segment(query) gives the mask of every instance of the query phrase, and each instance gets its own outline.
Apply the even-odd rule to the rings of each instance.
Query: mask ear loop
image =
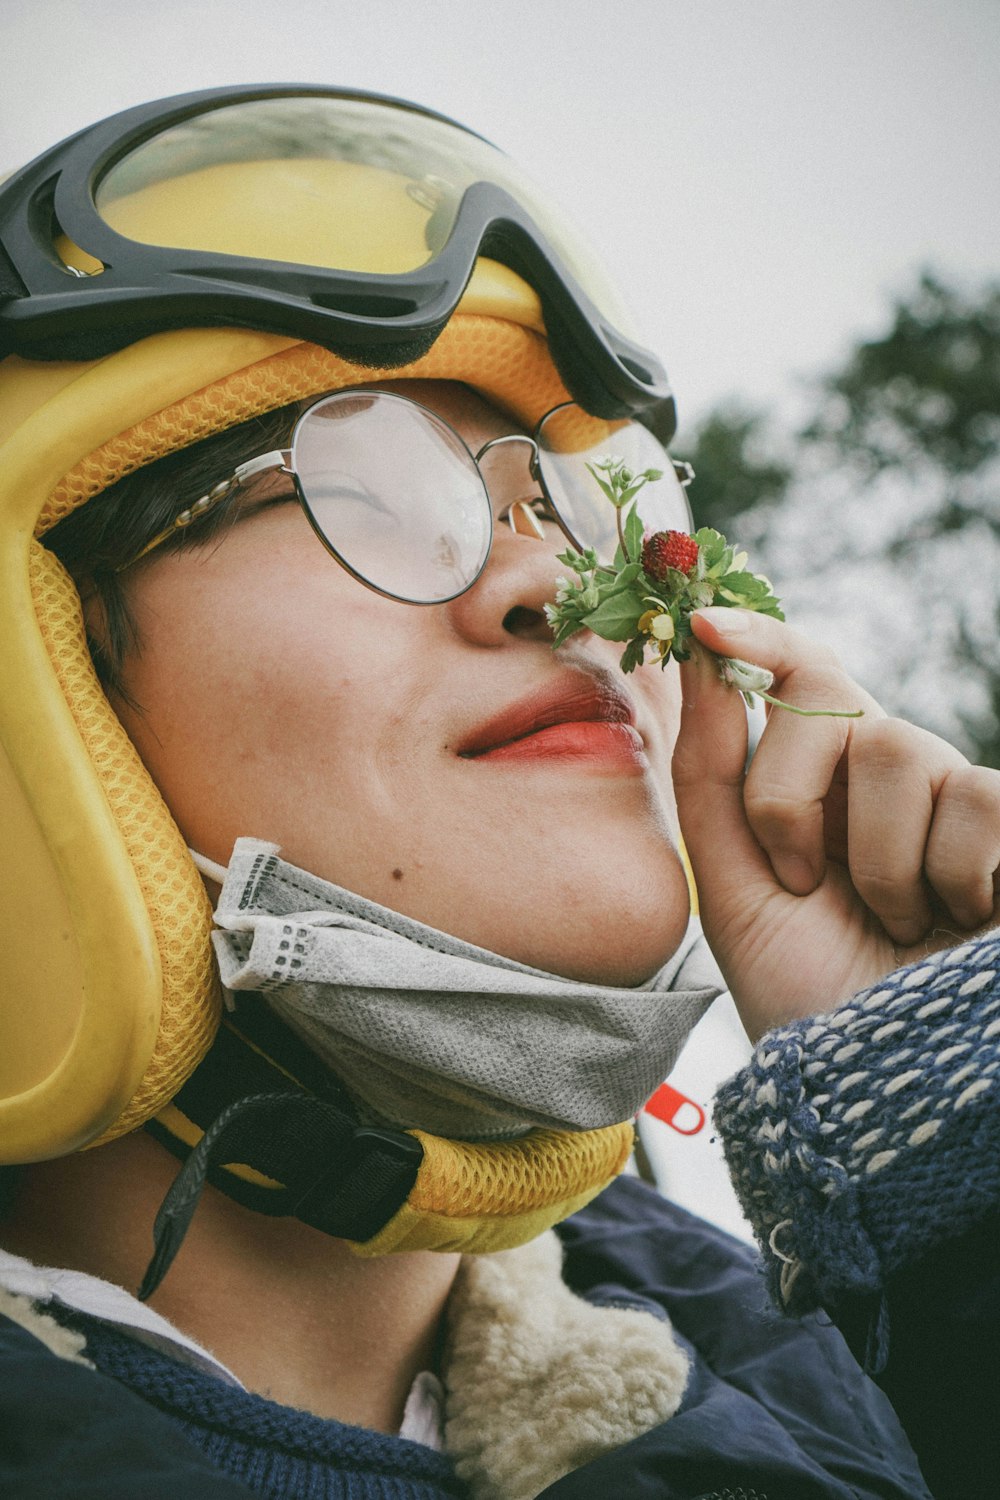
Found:
[[[228,875],[228,866],[217,863],[188,846],[188,852],[198,872],[220,886],[223,885]]]

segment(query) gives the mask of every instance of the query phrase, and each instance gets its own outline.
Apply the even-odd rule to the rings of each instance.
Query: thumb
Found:
[[[748,743],[747,716],[743,696],[721,680],[717,657],[696,645],[689,661],[680,665],[682,704],[681,725],[674,752],[672,770],[680,823],[699,895],[703,926],[719,961],[724,964],[726,949],[777,889],[771,865],[754,836],[746,815],[743,795]]]

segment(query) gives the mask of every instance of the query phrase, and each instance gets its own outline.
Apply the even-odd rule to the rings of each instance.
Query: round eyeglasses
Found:
[[[642,517],[649,530],[692,529],[685,487],[692,476],[689,466],[672,462],[650,430],[633,420],[614,423],[591,416],[575,403],[564,403],[545,414],[531,435],[514,433],[493,438],[474,453],[448,421],[411,398],[383,390],[350,389],[323,396],[300,413],[287,450],[269,452],[245,462],[186,509],[119,570],[129,567],[209,513],[256,476],[276,470],[288,475],[315,534],[335,559],[362,584],[385,597],[412,604],[441,604],[471,589],[485,566],[493,541],[494,509],[483,462],[504,445],[519,443],[529,446],[528,476],[541,493],[512,500],[499,513],[516,531],[544,538],[543,521],[553,521],[578,550],[593,548],[602,561],[611,561],[617,544],[616,516],[586,465],[606,456],[609,445],[634,473],[655,467],[662,475],[642,488]]]

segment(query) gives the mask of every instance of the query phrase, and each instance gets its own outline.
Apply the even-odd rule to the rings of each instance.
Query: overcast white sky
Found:
[[[135,102],[219,83],[280,80],[344,83],[408,97],[456,117],[510,152],[558,195],[616,268],[648,342],[664,356],[687,421],[731,391],[757,403],[790,402],[798,378],[828,366],[857,334],[878,329],[890,299],[923,263],[978,280],[996,274],[1000,219],[1000,0],[586,0],[157,0],[0,0],[5,78],[0,100],[0,160],[13,167],[84,124]]]

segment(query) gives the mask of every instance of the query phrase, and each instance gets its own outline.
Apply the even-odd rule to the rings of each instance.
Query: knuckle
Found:
[[[813,814],[813,808],[800,797],[773,787],[757,788],[748,783],[745,792],[745,810],[752,829],[758,837],[765,835],[775,838],[784,838],[804,828]]]
[[[826,679],[830,676],[831,672],[843,678],[847,677],[840,658],[834,650],[826,644],[809,641],[809,666],[805,670],[816,675],[822,674]]]
[[[1000,771],[982,767],[966,766],[951,772],[942,788],[938,803],[951,809],[961,809],[971,821],[979,823],[985,818],[991,825],[1000,827]]]
[[[852,706],[857,698],[860,691],[843,670],[835,655],[830,651],[825,659],[811,659],[807,664],[797,665],[783,681],[783,691],[793,691],[797,700],[841,706]]]
[[[890,918],[903,919],[913,915],[915,901],[922,900],[921,869],[917,867],[890,872],[874,867],[858,869],[852,861],[851,876],[856,889],[868,906],[879,914]]]
[[[852,770],[863,769],[872,772],[893,770],[905,761],[911,760],[916,750],[920,732],[904,721],[889,717],[862,720],[855,735],[851,749]]]

